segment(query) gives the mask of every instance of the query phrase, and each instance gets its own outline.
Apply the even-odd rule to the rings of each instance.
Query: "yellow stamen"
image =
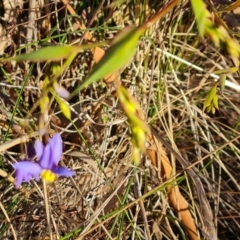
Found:
[[[41,173],[41,178],[43,179],[47,182],[54,182],[55,178],[56,178],[56,174],[55,174],[50,170],[44,169]]]

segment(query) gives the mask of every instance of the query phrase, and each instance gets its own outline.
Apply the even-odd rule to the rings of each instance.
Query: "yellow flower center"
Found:
[[[56,178],[56,174],[55,174],[50,170],[44,169],[41,173],[41,178],[43,179],[47,182],[54,182],[55,178]]]

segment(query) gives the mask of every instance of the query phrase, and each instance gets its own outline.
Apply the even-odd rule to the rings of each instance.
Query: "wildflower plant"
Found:
[[[146,123],[139,118],[137,116],[137,112],[140,108],[139,104],[132,98],[128,92],[123,86],[119,85],[117,89],[118,91],[119,100],[121,103],[124,111],[127,116],[129,121],[132,134],[132,147],[133,145],[132,154],[132,160],[134,164],[139,165],[142,153],[144,153],[145,149],[147,134],[149,131],[149,129]]]
[[[74,171],[63,167],[58,166],[63,151],[62,146],[62,139],[60,134],[55,134],[52,139],[50,139],[48,143],[44,146],[40,140],[37,140],[34,147],[38,162],[33,162],[29,160],[20,161],[12,165],[16,171],[15,177],[16,179],[16,186],[18,189],[23,182],[28,182],[32,179],[38,180],[43,179],[47,182],[53,182],[57,176],[68,177],[72,176],[76,173]]]

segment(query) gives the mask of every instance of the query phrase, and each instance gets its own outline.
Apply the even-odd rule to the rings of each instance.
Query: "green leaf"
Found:
[[[212,72],[215,74],[227,74],[236,72],[240,69],[237,67],[234,67],[230,68],[222,69]]]
[[[149,131],[148,125],[137,116],[137,111],[140,107],[136,101],[135,101],[124,87],[120,85],[118,85],[117,90],[118,96],[121,103],[123,109],[129,121],[132,134],[132,138],[131,136],[133,149],[132,155],[134,164],[139,164],[141,155],[145,150],[145,146],[146,142],[147,134]]]
[[[135,102],[131,101],[131,99],[130,99],[128,91],[122,86],[119,86],[118,89],[118,97],[120,102],[122,103],[124,110],[128,116],[129,117],[130,115],[134,115],[135,116],[137,109],[138,107],[139,109],[139,105]]]
[[[144,33],[145,29],[133,27],[129,27],[121,31],[108,49],[103,57],[94,67],[92,71],[88,77],[72,94],[72,96],[76,94],[81,90],[87,86],[107,75],[114,72],[124,66],[133,56],[135,52],[140,36]]]
[[[220,46],[220,42],[219,31],[217,28],[212,27],[208,27],[206,30],[206,34],[211,38],[215,45],[216,46],[220,47],[218,46]]]
[[[215,84],[214,85],[208,94],[206,99],[204,103],[203,110],[204,112],[205,110],[206,108],[208,112],[209,106],[211,110],[211,107],[212,103],[216,95],[217,91],[217,83]]]
[[[220,91],[222,95],[225,87],[226,78],[226,74],[221,74],[219,79],[220,87]]]
[[[206,8],[204,2],[201,0],[191,0],[192,7],[196,18],[196,20],[198,27],[200,36],[203,37],[205,32],[205,27],[206,29],[207,24],[209,24],[209,18],[210,14]]]
[[[42,113],[44,113],[47,109],[49,102],[49,97],[47,95],[43,95],[40,99],[40,108]]]
[[[53,75],[57,75],[61,70],[61,68],[60,64],[54,63],[52,63],[51,70],[51,71]]]
[[[213,99],[213,106],[215,109],[219,109],[218,100],[218,95],[216,95]]]
[[[71,119],[71,111],[68,103],[62,99],[60,98],[57,99],[57,100],[60,108],[62,112],[67,119]]]
[[[13,61],[11,60],[20,61],[36,61],[34,62],[41,61],[60,60],[60,59],[67,58],[73,55],[76,56],[79,51],[83,50],[88,49],[106,44],[106,42],[101,42],[103,43],[97,43],[81,45],[77,46],[78,45],[66,46],[68,45],[62,46],[56,46],[46,47],[42,48],[37,51],[34,51],[29,53],[16,56],[16,57],[4,59],[4,61]]]
[[[239,51],[240,45],[232,39],[230,37],[226,39],[225,40],[226,46],[228,53],[232,56],[239,57]]]
[[[206,99],[203,107],[203,111],[205,111],[209,112],[211,111],[214,115],[215,113],[217,108],[218,110],[219,108],[218,102],[217,87],[218,83],[217,84],[216,82],[210,91]]]
[[[8,61],[13,61],[11,60],[20,61],[42,61],[55,60],[59,60],[63,58],[66,58],[73,54],[77,54],[79,52],[79,48],[75,46],[55,46],[51,47],[46,47],[41,49],[37,51],[35,51],[25,54],[20,55],[13,58],[9,58],[5,60]]]

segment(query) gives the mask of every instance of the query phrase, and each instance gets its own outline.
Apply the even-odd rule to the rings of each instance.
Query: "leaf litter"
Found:
[[[217,70],[234,67],[229,56],[218,48],[214,47],[210,40],[199,41],[196,28],[193,24],[193,14],[188,4],[180,4],[164,18],[156,23],[141,39],[132,61],[119,72],[115,73],[129,92],[139,103],[142,109],[137,115],[154,129],[148,136],[147,152],[141,159],[142,163],[136,169],[131,163],[132,148],[128,123],[124,114],[115,96],[115,90],[111,83],[115,78],[114,74],[104,77],[105,85],[100,81],[82,90],[80,96],[74,97],[70,102],[72,113],[72,122],[65,118],[54,101],[49,116],[49,128],[61,133],[64,143],[63,166],[69,166],[77,172],[76,177],[69,179],[59,179],[53,184],[49,185],[48,192],[53,235],[49,236],[44,209],[43,194],[43,186],[32,181],[20,191],[15,189],[10,176],[4,175],[1,181],[1,236],[6,238],[29,239],[89,239],[93,238],[147,239],[151,237],[157,239],[197,239],[201,236],[207,239],[216,239],[216,235],[227,238],[239,236],[239,132],[239,93],[227,87],[219,98],[219,109],[215,114],[202,112],[206,95],[213,86],[213,81],[208,74]],[[36,137],[35,126],[39,116],[37,108],[24,122],[24,118],[34,102],[39,98],[46,64],[42,62],[34,64],[32,73],[29,62],[23,64],[13,62],[9,65],[1,65],[1,92],[11,99],[1,97],[1,137],[7,133],[7,141],[1,145],[3,171],[12,174],[11,165],[20,157],[24,157],[27,140]],[[3,53],[12,55],[12,51],[20,48],[27,52],[49,44],[69,43],[80,39],[95,40],[99,37],[95,31],[82,32],[87,24],[88,19],[83,17],[88,6],[79,7],[66,1],[46,6],[35,0],[40,7],[31,18],[38,19],[31,41],[22,36],[30,34],[29,23],[24,16],[30,17],[29,3],[20,1],[12,10],[18,13],[12,31],[6,35],[6,27],[2,33],[6,37],[11,37],[11,45],[7,44],[2,48]],[[71,92],[79,85],[92,68],[94,61],[98,62],[106,50],[97,46],[91,50],[79,53],[73,62],[60,78],[61,83]],[[148,6],[127,4],[124,8],[132,13],[118,23],[115,13],[113,21],[116,29],[140,19],[139,15],[135,11],[138,6],[152,13],[163,6],[151,1]],[[156,47],[166,50],[204,69],[205,73],[200,72],[156,51]],[[12,114],[19,93],[14,86],[21,86],[29,71],[30,75],[16,114]],[[203,191],[200,198],[194,180],[189,172],[195,173]],[[238,73],[227,74],[229,79],[235,83],[239,83]],[[94,18],[92,27],[101,28],[96,21],[105,17],[99,13],[98,18]],[[107,35],[111,30],[111,26],[98,34]],[[77,18],[73,17],[76,13],[86,21],[85,25]],[[120,2],[117,11],[119,15],[123,14]],[[207,216],[201,210],[202,205],[206,207]],[[74,123],[81,132],[81,139],[75,128]],[[179,156],[184,159],[186,165],[178,161]],[[30,133],[30,138],[25,140],[22,136]],[[34,43],[27,47],[23,46],[30,42]],[[107,20],[111,19],[111,13]]]

